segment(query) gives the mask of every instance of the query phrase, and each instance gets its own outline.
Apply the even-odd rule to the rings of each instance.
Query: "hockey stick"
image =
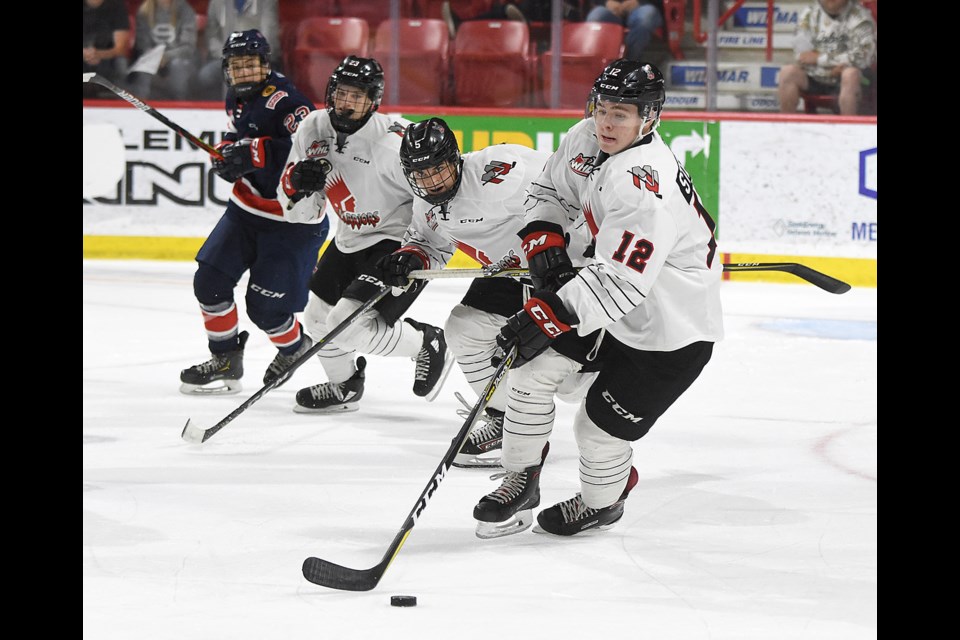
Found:
[[[138,98],[99,75],[95,73],[83,73],[83,83],[92,82],[104,87],[137,108],[158,120],[190,142],[218,159],[223,160],[222,154],[215,148],[178,125]]]
[[[830,293],[837,294],[843,294],[851,289],[851,285],[840,280],[801,264],[797,263],[724,263],[724,271],[735,272],[768,271],[780,271],[792,274]]]
[[[286,381],[298,368],[321,350],[324,346],[341,333],[349,326],[362,314],[372,307],[390,291],[391,287],[384,286],[379,292],[365,302],[338,325],[315,343],[286,369],[283,374],[265,385],[214,426],[204,429],[195,425],[188,419],[181,435],[184,440],[196,444],[205,442],[270,391]]]
[[[460,430],[454,437],[448,450],[379,563],[370,569],[352,569],[315,557],[305,558],[302,568],[303,575],[310,582],[318,585],[335,589],[351,591],[368,591],[376,587],[389,566],[396,557],[431,498],[445,477],[458,453],[468,439],[471,428],[494,394],[516,357],[518,347],[514,345],[508,351],[498,366],[480,398],[469,414]]]
[[[723,271],[734,272],[761,271],[780,271],[792,274],[824,290],[834,294],[842,294],[852,289],[849,284],[806,266],[798,263],[723,263]],[[487,267],[475,269],[436,269],[416,270],[409,273],[410,278],[420,279],[455,278],[463,277],[476,278],[505,277],[529,277],[529,270],[522,268],[498,269]]]

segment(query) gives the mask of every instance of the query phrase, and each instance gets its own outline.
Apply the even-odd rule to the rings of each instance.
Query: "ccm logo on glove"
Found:
[[[571,326],[560,321],[553,312],[552,308],[536,298],[531,298],[523,307],[531,317],[545,334],[552,338],[555,338],[562,334],[571,330]]]

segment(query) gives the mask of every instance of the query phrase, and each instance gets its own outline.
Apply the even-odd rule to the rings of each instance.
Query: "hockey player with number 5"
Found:
[[[285,208],[293,208],[308,200],[319,211],[329,204],[338,219],[335,237],[319,260],[310,282],[310,298],[304,315],[306,330],[318,341],[343,322],[384,287],[376,261],[396,250],[411,219],[413,195],[401,170],[398,151],[408,120],[378,113],[384,90],[383,67],[374,59],[348,55],[332,73],[326,92],[326,109],[314,112],[299,127],[282,180],[279,198]],[[334,340],[325,344],[318,354],[329,381],[299,390],[294,411],[327,414],[357,410],[364,391],[366,359],[353,357],[355,352],[415,360],[413,393],[430,401],[436,397],[453,362],[441,329],[425,323],[400,319],[421,292],[423,287],[412,287],[396,296],[388,295],[344,329]]]
[[[225,104],[229,120],[228,133],[217,147],[224,159],[213,158],[213,172],[234,185],[225,211],[196,256],[198,267],[194,277],[194,290],[201,309],[212,359],[181,371],[181,392],[194,395],[238,393],[241,389],[244,347],[249,333],[241,331],[233,292],[244,272],[250,271],[245,299],[248,316],[269,338],[278,351],[263,377],[264,385],[278,378],[291,362],[313,345],[294,315],[303,310],[307,302],[307,284],[330,225],[323,212],[305,207],[285,211],[277,200],[278,183],[298,125],[313,111],[313,104],[287,78],[270,69],[270,44],[257,29],[231,33],[223,47],[222,73],[229,89]]]
[[[622,517],[625,499],[638,480],[631,443],[646,435],[659,417],[691,386],[711,357],[714,343],[723,338],[720,290],[722,267],[714,233],[715,223],[703,205],[688,174],[656,130],[665,98],[663,74],[652,64],[620,58],[606,67],[593,85],[590,116],[572,127],[529,192],[523,242],[536,289],[521,311],[510,318],[496,339],[502,348],[518,345],[518,356],[510,373],[501,465],[508,471],[500,487],[480,500],[474,510],[480,538],[507,535],[530,527],[530,511],[540,503],[539,482],[553,419],[553,397],[566,378],[577,375],[587,388],[572,425],[579,450],[580,493],[538,513],[536,531],[566,536],[610,527]],[[596,241],[593,260],[578,272],[573,268],[562,238],[572,209],[578,206]],[[600,370],[588,376],[581,373],[583,363],[559,353],[559,336],[588,336],[601,331],[590,359]]]
[[[527,267],[518,232],[522,226],[526,189],[543,168],[549,154],[520,145],[504,143],[461,155],[456,137],[444,119],[433,118],[408,126],[399,152],[405,176],[416,194],[413,218],[401,248],[380,260],[385,284],[407,286],[413,270],[444,268],[457,248],[485,266],[500,269]],[[490,361],[498,348],[496,338],[505,320],[523,307],[525,285],[510,278],[475,278],[460,303],[451,310],[443,330],[449,346],[472,389],[480,396],[495,370]],[[498,467],[505,402],[505,386],[499,387],[453,464],[459,467]]]

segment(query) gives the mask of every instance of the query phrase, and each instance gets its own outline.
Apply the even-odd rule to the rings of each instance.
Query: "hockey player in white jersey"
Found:
[[[590,384],[573,421],[579,452],[580,493],[537,514],[537,531],[566,536],[610,527],[622,517],[625,499],[638,480],[631,443],[645,435],[656,421],[698,377],[723,333],[719,291],[722,269],[711,217],[702,204],[690,177],[656,131],[665,97],[663,75],[654,65],[620,58],[606,67],[592,87],[592,115],[572,127],[531,190],[524,244],[537,290],[501,330],[497,341],[504,349],[518,344],[518,356],[510,373],[501,465],[508,471],[500,487],[480,500],[474,510],[480,538],[507,535],[530,527],[530,509],[539,505],[539,481],[552,424],[553,395],[567,378],[584,370],[584,361],[600,370],[584,380]],[[592,263],[577,272],[572,267],[560,236],[570,216],[570,193],[578,193],[577,201],[596,241]],[[594,348],[583,362],[566,356],[558,336],[588,336]]]
[[[527,267],[518,232],[524,225],[523,213],[526,189],[543,168],[549,154],[520,145],[502,144],[461,155],[454,133],[443,119],[433,118],[408,126],[399,152],[404,173],[417,196],[413,204],[414,215],[402,247],[382,260],[384,282],[396,286],[406,286],[413,270],[444,268],[457,248],[483,265],[501,269]],[[509,278],[480,278],[473,281],[461,302],[452,309],[443,328],[447,342],[472,389],[480,396],[495,370],[490,363],[498,348],[496,338],[506,319],[523,308],[525,284]],[[462,467],[498,467],[505,401],[503,385],[490,402],[453,464]]]
[[[385,286],[379,277],[378,260],[398,248],[411,219],[413,195],[401,170],[398,154],[403,133],[410,121],[378,113],[385,85],[382,67],[375,59],[347,56],[331,75],[326,94],[326,109],[314,112],[299,125],[281,182],[280,202],[290,211],[302,207],[304,202],[315,212],[329,204],[338,219],[335,237],[320,259],[310,282],[310,296],[304,315],[304,327],[315,340],[321,339]],[[336,413],[356,410],[364,389],[365,358],[354,358],[354,352],[415,359],[413,393],[434,400],[453,361],[447,349],[442,329],[412,320],[397,322],[423,289],[418,286],[395,296],[388,295],[320,350],[318,355],[329,381],[298,390],[294,411],[309,413]]]

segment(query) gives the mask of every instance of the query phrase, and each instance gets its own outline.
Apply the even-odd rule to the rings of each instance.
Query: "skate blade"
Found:
[[[487,469],[494,468],[501,468],[501,460],[500,456],[485,458],[479,455],[459,454],[452,463],[452,466],[459,468],[483,468]]]
[[[555,534],[544,529],[538,523],[533,528],[533,533],[546,535],[561,538],[589,536],[596,532],[606,531],[614,528],[619,520],[618,521],[598,526],[591,527],[569,535]]]
[[[188,383],[181,383],[180,392],[186,395],[203,396],[226,395],[231,395],[239,393],[242,389],[242,383],[238,380],[222,380],[213,382],[206,385],[196,385]]]
[[[359,407],[357,403],[346,403],[317,409],[303,406],[298,404],[294,404],[293,411],[298,413],[318,415],[348,413],[357,411]]]
[[[433,402],[439,394],[452,368],[454,361],[453,353],[448,348],[445,353],[444,365],[440,376],[437,382],[431,391],[424,397],[427,402]]]
[[[493,539],[507,536],[522,532],[530,528],[533,523],[532,509],[518,511],[511,519],[503,522],[494,523],[478,521],[476,529],[476,536],[481,539]]]

